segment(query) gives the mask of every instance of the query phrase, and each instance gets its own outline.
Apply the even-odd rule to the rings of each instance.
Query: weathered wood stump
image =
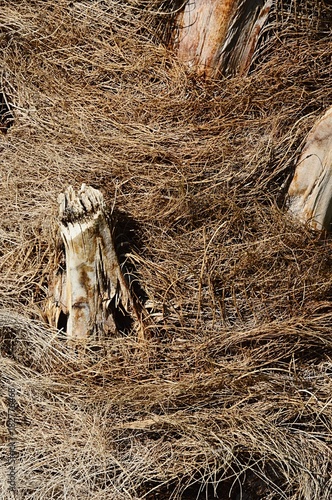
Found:
[[[332,217],[332,107],[315,124],[308,135],[305,146],[299,159],[296,167],[294,177],[290,185],[288,193],[289,199],[289,211],[296,217],[303,222],[307,222],[313,229],[322,230],[320,229],[330,230]]]
[[[77,195],[71,186],[65,192],[59,196],[59,205],[60,231],[65,250],[65,269],[58,269],[50,289],[50,295],[47,307],[47,315],[51,324],[66,331],[67,336],[71,338],[85,338],[92,336],[99,338],[104,335],[126,330],[131,322],[135,322],[139,329],[139,336],[143,335],[143,330],[140,307],[131,293],[121,269],[112,238],[112,225],[101,192],[83,184]]]
[[[220,72],[227,74],[236,74],[245,75],[249,70],[253,55],[255,51],[261,30],[266,21],[273,2],[272,0],[188,0],[184,8],[178,15],[176,35],[174,39],[174,44],[180,60],[199,76],[210,77],[216,76]]]

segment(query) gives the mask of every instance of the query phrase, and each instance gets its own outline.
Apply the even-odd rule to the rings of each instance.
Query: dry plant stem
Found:
[[[102,194],[97,190],[83,184],[77,195],[71,186],[59,197],[60,213],[60,231],[65,246],[66,260],[66,276],[59,274],[54,287],[55,293],[64,313],[68,316],[66,332],[70,338],[85,338],[92,334],[102,335],[115,330],[115,325],[112,315],[112,311],[119,309],[124,316],[137,311],[121,270],[112,239],[111,231]],[[59,319],[59,311],[55,319]]]
[[[273,0],[257,0],[253,1],[243,0],[198,0],[194,2],[188,1],[184,9],[178,17],[178,38],[175,42],[178,52],[178,57],[200,76],[210,77],[215,76],[220,71],[234,74],[238,73],[243,75],[248,72],[257,43],[260,32],[266,20]]]
[[[332,217],[332,107],[316,123],[308,135],[305,146],[297,164],[292,182],[289,188],[289,211],[304,222],[308,222],[313,229],[319,230],[324,229],[329,230]]]

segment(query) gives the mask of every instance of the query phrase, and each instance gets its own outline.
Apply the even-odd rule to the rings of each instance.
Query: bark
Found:
[[[59,198],[60,233],[65,247],[65,270],[59,268],[52,285],[48,307],[48,315],[50,322],[59,328],[63,327],[70,338],[85,338],[92,335],[99,338],[108,334],[113,334],[117,331],[128,331],[134,322],[139,330],[139,336],[143,335],[143,326],[141,321],[142,311],[132,295],[121,269],[112,238],[112,227],[101,192],[83,184],[77,195],[70,186]]]
[[[294,177],[290,185],[288,193],[289,197],[289,211],[300,220],[308,223],[314,229],[322,230],[320,229],[330,230],[332,217],[332,108],[330,108],[321,119],[318,120],[308,135],[305,146],[300,157],[296,167]]]
[[[177,33],[174,43],[179,59],[185,63],[189,68],[199,76],[210,77],[216,76],[220,72],[227,74],[238,74],[245,75],[249,70],[253,55],[255,51],[261,30],[267,19],[273,0],[188,0],[183,10],[179,15],[177,21]]]

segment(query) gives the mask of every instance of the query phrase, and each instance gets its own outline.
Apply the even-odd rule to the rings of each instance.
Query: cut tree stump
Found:
[[[69,338],[85,338],[90,337],[101,338],[106,335],[127,331],[135,322],[139,337],[143,337],[142,309],[131,293],[121,269],[112,238],[112,224],[105,205],[102,193],[98,190],[83,184],[77,195],[71,186],[58,199],[59,205],[60,231],[65,250],[65,264],[64,269],[59,266],[51,286],[47,307],[47,315],[49,322],[58,328],[63,328]]]
[[[311,228],[318,230],[324,229],[328,231],[331,229],[332,211],[332,107],[315,124],[308,135],[305,145],[296,167],[294,177],[291,183],[288,191],[289,203],[289,211],[302,222],[307,222]]]
[[[174,39],[174,46],[178,54],[178,58],[199,76],[210,77],[216,76],[220,72],[231,75],[237,74],[244,75],[248,73],[261,31],[267,19],[273,0],[188,0],[184,8],[178,15],[176,25],[176,35]]]

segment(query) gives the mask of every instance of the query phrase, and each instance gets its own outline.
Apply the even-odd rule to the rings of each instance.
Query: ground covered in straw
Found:
[[[300,226],[286,214],[285,193],[305,137],[315,120],[331,105],[331,9],[322,2],[301,2],[281,2],[249,76],[203,82],[188,74],[165,43],[170,5],[155,2],[4,0],[0,2],[1,85],[13,117],[10,128],[0,136],[1,224],[0,339],[1,357],[0,498],[11,498],[9,471],[14,470],[17,498],[32,499],[248,499],[328,500],[332,495],[332,315],[331,240]],[[145,342],[138,342],[134,334],[88,343],[85,349],[72,349],[45,321],[43,310],[57,242],[57,196],[71,183],[77,190],[83,182],[101,190],[121,225],[116,244],[124,262],[148,299],[152,320]],[[15,428],[8,426],[9,415],[14,416]]]

